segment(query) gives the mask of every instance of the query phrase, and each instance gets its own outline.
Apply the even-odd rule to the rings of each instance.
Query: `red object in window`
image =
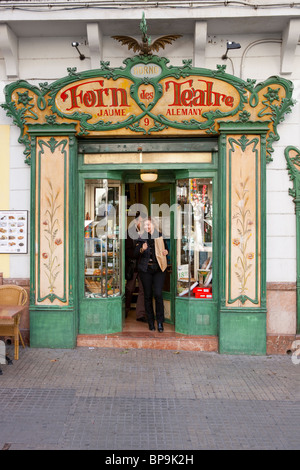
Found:
[[[203,294],[204,293],[211,293],[211,287],[196,287],[193,289],[193,293],[194,293],[198,292]]]
[[[193,289],[193,293],[195,294],[195,298],[204,298],[208,299],[209,297],[211,300],[212,296],[211,287],[197,287]]]

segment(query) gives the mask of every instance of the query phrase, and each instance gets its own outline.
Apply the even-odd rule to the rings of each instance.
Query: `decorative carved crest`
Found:
[[[134,53],[139,52],[139,55],[152,55],[153,51],[158,52],[160,48],[164,49],[166,44],[171,44],[182,35],[168,35],[162,36],[151,43],[151,37],[147,35],[147,31],[148,27],[146,21],[144,12],[142,18],[140,25],[140,29],[142,34],[142,42],[137,41],[135,38],[128,36],[111,36],[118,41],[123,45],[127,45],[129,50],[132,49]]]

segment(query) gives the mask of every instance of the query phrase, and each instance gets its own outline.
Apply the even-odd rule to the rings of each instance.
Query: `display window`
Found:
[[[185,178],[177,181],[177,243],[177,296],[201,299],[213,299],[212,285],[213,235],[213,184],[211,179],[207,178]]]
[[[84,230],[81,232],[84,237],[84,267],[85,271],[84,282],[84,294],[86,298],[96,298],[115,297],[121,295],[121,275],[120,222],[119,204],[120,200],[120,182],[106,179],[85,179],[85,213]]]

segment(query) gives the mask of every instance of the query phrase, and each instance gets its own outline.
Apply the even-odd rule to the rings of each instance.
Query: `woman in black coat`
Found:
[[[153,220],[149,216],[144,223],[144,232],[136,242],[135,255],[139,259],[138,264],[138,270],[144,289],[145,307],[148,319],[149,329],[151,330],[155,330],[154,321],[154,313],[152,299],[153,293],[155,298],[156,316],[157,324],[159,333],[163,331],[164,313],[164,308],[162,292],[166,271],[165,272],[166,264],[162,265],[161,258],[166,256],[168,252],[166,244],[164,240],[164,249],[158,252],[158,239],[162,237],[156,228]]]

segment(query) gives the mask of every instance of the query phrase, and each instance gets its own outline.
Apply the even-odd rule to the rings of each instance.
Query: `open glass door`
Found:
[[[187,334],[196,335],[217,335],[218,322],[217,317],[218,307],[218,274],[216,269],[217,245],[217,233],[215,229],[218,210],[216,202],[216,176],[201,176],[195,177],[191,175],[186,178],[178,179],[177,184],[176,244],[177,272],[176,301],[176,331]]]
[[[207,299],[213,299],[212,282],[213,232],[212,228],[213,208],[213,193],[212,180],[208,178],[188,178],[177,181],[177,200],[178,206],[177,229],[177,295],[180,297],[187,297]]]
[[[79,237],[79,278],[80,282],[79,293],[80,302],[79,333],[92,334],[99,334],[122,331],[122,250],[120,236],[121,217],[120,216],[121,184],[119,180],[104,178],[82,178],[82,191],[80,208],[82,225]]]
[[[155,187],[149,189],[150,211],[150,215],[154,217],[158,222],[159,230],[162,234],[168,246],[167,267],[167,271],[164,284],[163,293],[165,316],[165,322],[174,323],[174,299],[175,293],[174,293],[173,270],[172,268],[173,264],[173,255],[174,227],[173,229],[174,221],[174,215],[172,211],[172,185],[164,185]]]

